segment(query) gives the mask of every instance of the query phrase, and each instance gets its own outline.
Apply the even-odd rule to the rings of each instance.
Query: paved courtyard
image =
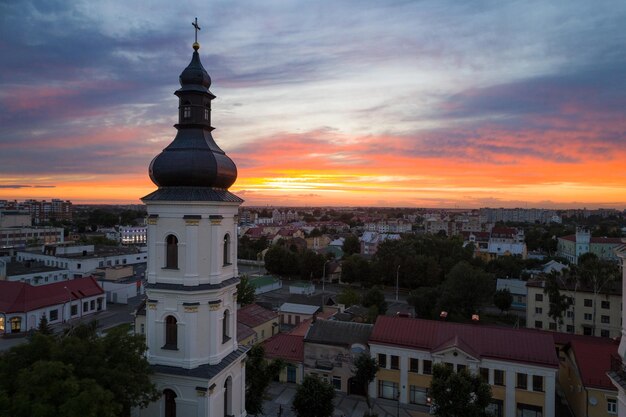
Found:
[[[297,384],[290,384],[272,383],[268,389],[268,399],[264,405],[264,415],[268,417],[295,417],[295,413],[291,409],[291,404],[296,391]],[[396,401],[377,399],[372,399],[373,411],[380,417],[429,417],[428,408],[402,404],[398,409]],[[367,410],[367,406],[364,397],[360,396],[348,395],[337,392],[334,401],[335,406],[334,417],[362,417]]]

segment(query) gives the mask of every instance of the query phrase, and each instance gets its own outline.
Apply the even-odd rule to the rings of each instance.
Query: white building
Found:
[[[180,75],[181,88],[175,92],[180,101],[178,131],[174,141],[152,160],[150,167],[150,177],[159,189],[142,198],[148,213],[148,247],[146,321],[147,358],[155,372],[152,379],[163,396],[145,409],[135,411],[142,416],[245,417],[245,368],[246,348],[237,346],[237,309],[236,300],[238,279],[236,238],[239,207],[243,201],[227,190],[236,180],[236,167],[214,141],[211,135],[211,100],[216,97],[208,90],[211,80],[201,63],[198,51],[199,45],[195,44],[191,64]]]
[[[121,226],[119,229],[120,240],[123,245],[145,245],[147,241],[147,226]]]
[[[40,262],[47,266],[52,266],[69,270],[72,278],[82,277],[91,275],[96,269],[109,266],[130,265],[138,264],[147,262],[148,254],[135,248],[101,247],[97,247],[93,245],[78,245],[65,244],[45,246],[43,252],[39,249],[23,251],[17,251],[17,257],[18,261],[35,261]]]
[[[618,403],[617,411],[618,417],[626,417],[626,309],[622,309],[621,314],[621,338],[618,350],[618,357],[612,358],[611,365],[611,370],[608,375],[618,391]],[[622,304],[626,303],[625,294],[626,296],[626,246],[621,246],[616,251],[616,256],[620,259],[622,267]]]
[[[67,280],[71,278],[70,271],[66,269],[48,266],[41,263],[28,261],[24,262],[9,262],[0,260],[0,280],[23,282],[32,285],[44,285]]]
[[[46,317],[50,324],[62,323],[72,319],[78,318],[106,310],[106,303],[104,292],[93,278],[87,277],[63,282],[59,282],[43,286],[33,286],[22,282],[0,281],[0,334],[18,333],[37,328],[42,317]]]

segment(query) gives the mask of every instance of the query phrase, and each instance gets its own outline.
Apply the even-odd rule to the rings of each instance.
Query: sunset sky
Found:
[[[198,16],[201,60],[212,78],[214,138],[238,166],[238,181],[230,188],[250,205],[337,206],[468,207],[626,208],[626,1],[291,1],[275,0],[253,1],[0,1],[0,199],[69,199],[76,203],[134,203],[155,189],[147,174],[149,162],[175,137],[178,76],[192,57],[193,19]]]

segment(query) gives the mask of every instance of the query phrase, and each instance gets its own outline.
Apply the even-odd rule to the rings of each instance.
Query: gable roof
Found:
[[[586,338],[577,338],[571,341],[570,346],[573,352],[584,386],[590,388],[598,388],[607,390],[616,391],[616,387],[612,383],[606,373],[611,370],[611,355],[617,355],[618,346],[613,340],[605,338],[588,337]]]
[[[241,308],[237,311],[237,321],[244,324],[249,327],[255,327],[272,320],[277,318],[278,314],[275,312],[267,309],[255,303],[253,303]]]
[[[283,333],[280,333],[273,336],[264,342],[265,352],[265,357],[271,359],[276,359],[280,358],[289,361],[302,362],[304,357],[304,338],[301,336]]]
[[[256,335],[256,332],[250,327],[243,323],[239,321],[237,323],[237,342],[240,343],[244,340],[248,338]]]
[[[443,346],[449,346],[451,340],[456,342],[456,346],[470,354],[475,354],[477,358],[488,358],[532,364],[554,368],[558,368],[558,359],[555,351],[553,338],[547,334],[523,332],[515,329],[478,325],[453,323],[429,320],[398,317],[379,316],[375,324],[369,340],[370,344],[383,344],[433,351],[441,350]]]
[[[280,307],[279,311],[282,313],[284,312],[288,313],[303,314],[313,314],[320,310],[320,306],[300,304],[290,303],[283,303]]]
[[[71,299],[72,301],[102,294],[104,294],[104,290],[101,288],[93,277],[85,277],[43,285],[33,286],[22,282],[0,281],[0,311],[7,313],[15,313],[32,311],[41,308],[62,304],[67,302]]]
[[[346,322],[331,320],[316,320],[316,322],[311,324],[305,336],[305,341],[320,344],[334,345],[350,347],[352,344],[357,343],[367,345],[369,337],[373,329],[373,325],[350,322]]]

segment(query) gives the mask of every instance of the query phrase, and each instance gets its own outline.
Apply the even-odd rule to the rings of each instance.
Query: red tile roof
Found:
[[[606,373],[611,370],[611,354],[617,354],[618,344],[611,339],[592,337],[588,336],[587,338],[577,338],[571,342],[570,346],[573,351],[582,381],[585,387],[592,388],[597,388],[616,391],[615,387],[611,382]]]
[[[304,337],[285,333],[280,333],[275,335],[264,342],[265,352],[266,358],[275,359],[280,358],[287,361],[302,362],[304,355]]]
[[[93,277],[85,277],[43,285],[33,286],[22,282],[0,281],[0,311],[5,313],[33,311],[37,309],[64,303],[69,301],[70,297],[73,300],[104,294],[104,290],[101,288]]]
[[[246,306],[241,308],[237,312],[237,321],[242,323],[252,328],[267,322],[274,319],[277,319],[278,315],[276,312],[266,309],[257,304],[250,304]]]
[[[523,332],[515,329],[469,324],[463,324],[429,320],[398,317],[379,316],[376,322],[368,343],[391,345],[434,351],[455,346],[462,350],[467,349],[469,354],[475,355],[479,358],[489,358],[533,364],[556,368],[558,364],[553,338],[547,334]]]
[[[616,237],[590,237],[590,243],[601,244],[617,244],[626,243],[622,238]],[[573,235],[568,235],[559,237],[559,239],[567,240],[572,242],[576,242],[576,235],[572,234]]]

